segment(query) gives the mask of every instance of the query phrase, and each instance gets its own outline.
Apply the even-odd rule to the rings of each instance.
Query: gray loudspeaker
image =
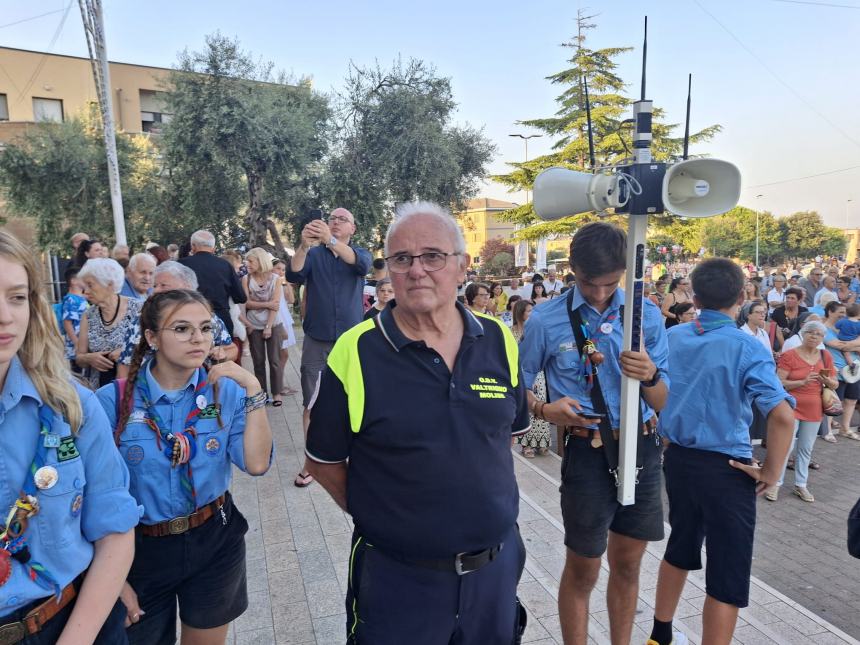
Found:
[[[617,206],[618,186],[618,177],[614,175],[584,173],[560,167],[553,167],[543,171],[536,177],[533,188],[534,192],[533,206],[538,216],[545,220],[554,220],[589,211],[599,211]]]
[[[712,159],[695,159],[680,162],[668,168],[663,181],[662,192],[663,203],[666,210],[674,214],[686,217],[707,217],[724,213],[736,206],[740,197],[741,185],[741,175],[737,167],[729,162]]]

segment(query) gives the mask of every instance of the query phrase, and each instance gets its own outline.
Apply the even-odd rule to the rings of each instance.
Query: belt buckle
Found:
[[[184,516],[171,519],[168,523],[168,530],[171,535],[175,535],[184,533],[188,531],[190,525],[189,520],[189,516]]]
[[[473,571],[472,569],[464,570],[463,567],[462,557],[468,555],[468,553],[464,552],[456,554],[454,564],[456,573],[460,576],[465,575]]]
[[[27,635],[27,631],[23,622],[20,621],[0,626],[0,645],[11,645],[24,639]]]

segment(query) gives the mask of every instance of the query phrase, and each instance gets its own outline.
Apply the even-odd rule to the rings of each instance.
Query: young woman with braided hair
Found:
[[[73,382],[53,314],[42,292],[42,278],[32,251],[6,232],[0,232],[0,398],[4,404],[0,408],[0,642],[36,645],[75,643],[126,644],[123,622],[125,611],[118,597],[133,557],[133,529],[139,517],[138,506],[128,492],[128,473],[113,444],[108,422],[94,394]]]
[[[212,310],[204,297],[195,291],[175,290],[150,295],[140,315],[141,339],[133,354],[127,381],[117,381],[96,392],[115,430],[115,439],[131,475],[130,492],[145,509],[136,536],[136,555],[121,597],[126,606],[129,643],[175,643],[177,599],[184,643],[224,645],[229,624],[247,609],[244,535],[248,524],[233,504],[229,491],[232,464],[252,475],[263,475],[269,468],[273,443],[265,409],[266,396],[255,376],[232,362],[220,363],[206,372],[202,366],[213,344]]]

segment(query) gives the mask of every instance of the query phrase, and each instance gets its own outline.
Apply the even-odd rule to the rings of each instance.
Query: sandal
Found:
[[[302,488],[306,487],[311,484],[314,480],[313,476],[309,474],[304,475],[300,472],[296,477],[293,484],[297,487]]]
[[[852,429],[848,429],[846,430],[844,429],[839,431],[839,436],[840,436],[860,441],[860,433],[859,433]]]
[[[793,459],[789,459],[787,463],[786,468],[789,470],[795,470],[795,460]]]
[[[836,436],[832,433],[828,433],[830,434],[825,435],[821,438],[825,441],[833,444],[838,443]]]
[[[810,461],[809,465],[809,469],[814,470],[819,470],[821,467],[819,463],[818,462]]]
[[[533,448],[524,446],[522,449],[522,456],[526,458],[534,458],[535,456],[535,449]]]
[[[537,454],[541,456],[544,456],[548,454],[549,450],[547,447],[539,447],[541,448],[537,448]]]
[[[283,405],[283,401],[281,400],[273,400],[272,405],[274,407],[279,407]]]

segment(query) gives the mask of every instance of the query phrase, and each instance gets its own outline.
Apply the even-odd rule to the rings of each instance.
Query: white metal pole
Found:
[[[95,79],[97,84],[101,81],[101,86],[98,93],[101,104],[104,137],[108,164],[108,175],[115,232],[116,243],[123,245],[127,244],[118,162],[113,112],[113,104],[108,61],[106,50],[103,14],[100,0],[92,0],[89,4],[94,14],[92,24],[95,30],[94,39],[96,53],[101,73],[99,79]]]

